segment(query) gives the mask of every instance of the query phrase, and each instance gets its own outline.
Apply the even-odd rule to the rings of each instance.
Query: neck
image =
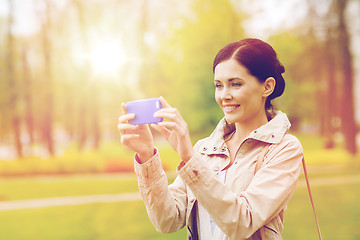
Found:
[[[260,127],[268,122],[268,119],[265,112],[264,113],[254,119],[254,117],[252,120],[244,122],[241,122],[235,123],[236,132],[235,132],[234,136],[237,140],[242,141],[253,131]]]

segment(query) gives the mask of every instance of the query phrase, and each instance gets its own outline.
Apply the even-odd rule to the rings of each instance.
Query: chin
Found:
[[[236,118],[232,117],[225,116],[226,121],[230,124],[238,122]]]

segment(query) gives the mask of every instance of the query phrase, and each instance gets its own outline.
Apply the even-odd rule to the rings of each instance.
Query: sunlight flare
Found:
[[[89,60],[93,70],[94,70],[94,74],[99,75],[103,75],[116,74],[127,61],[127,57],[124,49],[121,42],[115,39],[105,39],[99,40],[91,44],[89,55]]]

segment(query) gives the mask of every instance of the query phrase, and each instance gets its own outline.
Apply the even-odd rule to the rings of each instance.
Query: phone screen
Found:
[[[129,121],[130,124],[138,125],[145,124],[155,123],[163,121],[163,119],[161,118],[155,118],[153,115],[154,113],[162,108],[162,105],[159,98],[149,98],[151,99],[146,99],[131,101],[127,103],[126,102],[127,113],[133,113],[135,114],[135,118]]]

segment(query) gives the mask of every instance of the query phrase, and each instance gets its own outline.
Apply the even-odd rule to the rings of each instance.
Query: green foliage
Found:
[[[30,157],[9,161],[4,160],[0,162],[0,176],[21,176],[63,174],[78,174],[101,173],[133,172],[134,153],[127,149],[118,142],[103,142],[98,150],[90,149],[80,152],[76,144],[74,144],[67,148],[63,153],[58,156],[48,158],[34,157]],[[359,156],[351,156],[343,149],[340,142],[336,144],[335,149],[323,149],[325,139],[316,135],[302,134],[294,133],[299,139],[303,146],[307,164],[311,166],[324,165],[350,165],[359,162]],[[163,168],[167,171],[175,171],[180,161],[180,159],[176,152],[169,146],[163,138],[156,138],[156,145],[161,156]]]
[[[53,132],[62,131],[73,141],[77,141],[79,146],[91,141],[96,143],[95,139],[101,141],[100,136],[116,136],[116,120],[121,113],[120,104],[131,99],[164,96],[172,106],[178,109],[188,124],[193,143],[198,139],[209,135],[223,114],[214,99],[212,62],[217,52],[226,44],[247,37],[243,25],[250,15],[241,8],[235,8],[245,3],[228,0],[199,0],[179,2],[179,9],[171,2],[133,4],[129,1],[114,1],[106,4],[94,1],[69,1],[60,5],[50,2],[51,25],[44,24],[46,13],[44,8],[37,13],[40,30],[27,36],[14,35],[14,49],[7,49],[7,19],[0,19],[4,26],[0,38],[0,70],[5,73],[0,78],[0,135],[1,145],[14,145],[12,117],[13,113],[20,117],[21,137],[29,136],[30,112],[36,144],[46,145],[46,141],[51,142],[44,134],[44,126],[51,125]],[[324,130],[324,125],[335,122],[325,114],[334,110],[338,117],[341,108],[338,94],[332,95],[337,106],[326,106],[329,99],[325,94],[330,73],[325,66],[325,45],[312,36],[304,35],[307,23],[300,23],[292,29],[273,35],[267,40],[277,52],[281,62],[285,65],[286,90],[283,96],[276,101],[279,109],[288,113],[295,130],[300,126],[315,126],[313,131]],[[69,156],[55,157],[50,163],[41,160],[28,158],[23,160],[24,164],[8,164],[8,169],[12,168],[20,174],[31,171],[47,173],[102,171],[106,168],[113,169],[123,169],[115,160],[107,159],[108,166],[96,163],[101,156],[94,158],[92,153],[85,161],[86,153],[76,156],[69,152]],[[94,61],[93,50],[99,47],[109,45],[108,39],[116,43],[112,54],[100,60],[106,63],[117,62],[111,56],[124,55],[125,63],[107,73],[96,72],[100,61]],[[9,50],[14,57],[15,91],[18,97],[14,107],[8,106],[12,91],[9,91],[9,80],[6,71],[8,62],[7,55]],[[44,33],[48,33],[50,40],[48,49],[44,48]],[[79,166],[72,166],[72,160],[63,160],[76,158]],[[116,46],[123,48],[124,52],[119,53],[115,51]],[[54,100],[53,106],[49,106],[49,96]],[[44,169],[37,168],[33,169],[32,165],[42,165]],[[46,74],[46,69],[50,70],[50,75]],[[339,78],[336,84],[342,83]]]
[[[0,161],[0,175],[5,176],[41,175],[60,174],[98,173],[107,172],[133,172],[133,153],[125,149],[119,142],[115,143],[110,143],[104,144],[97,150],[92,149],[85,151],[79,151],[76,145],[71,146],[63,153],[61,155],[47,158],[35,157],[27,157],[20,160],[6,161]]]
[[[297,32],[290,31],[279,35],[272,36],[268,41],[277,53],[280,61],[285,67],[286,70],[284,75],[286,86],[284,94],[278,99],[276,101],[278,108],[287,113],[289,118],[297,122],[305,122],[313,124],[319,120],[318,111],[315,107],[318,99],[318,86],[314,80],[313,72],[311,70],[313,64],[310,57],[304,53],[307,51],[306,46]]]
[[[22,159],[0,161],[0,176],[26,176],[37,175],[80,174],[105,173],[134,172],[134,153],[127,149],[118,142],[104,142],[97,150],[91,149],[80,151],[75,143],[67,148],[64,152],[57,156],[47,158],[35,157],[26,157]],[[162,144],[160,143],[158,147],[159,152],[163,161],[162,165],[165,170],[174,171],[179,163],[180,160],[176,152],[167,144]]]
[[[187,122],[192,135],[204,137],[209,134],[223,114],[217,105],[214,99],[214,91],[212,67],[212,61],[219,50],[228,43],[238,40],[244,37],[244,31],[241,25],[242,21],[241,13],[236,13],[229,2],[225,0],[217,1],[208,1],[198,0],[192,2],[192,14],[181,19],[177,19],[177,24],[181,27],[174,27],[169,34],[167,38],[162,39],[161,46],[157,55],[157,67],[158,71],[152,82],[147,79],[146,90],[152,95],[162,95],[167,99],[171,105],[179,109],[182,115]]]

